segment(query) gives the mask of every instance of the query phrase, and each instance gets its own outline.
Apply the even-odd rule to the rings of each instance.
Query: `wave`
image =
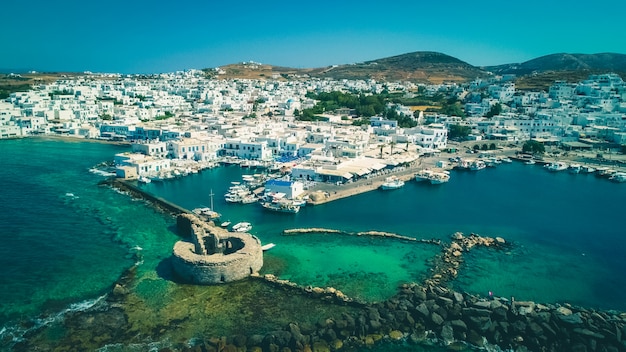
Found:
[[[104,301],[107,296],[106,294],[93,299],[87,300],[71,304],[66,309],[51,315],[34,319],[30,321],[30,324],[18,324],[11,326],[5,326],[0,329],[0,341],[9,343],[9,349],[16,343],[23,341],[26,334],[30,332],[60,321],[69,313],[86,311]],[[24,325],[28,325],[29,327],[24,327]],[[0,347],[4,347],[1,344]]]
[[[168,339],[161,341],[140,343],[136,343],[125,345],[121,343],[111,344],[106,345],[96,350],[98,352],[110,352],[143,351],[156,352],[165,348],[171,348],[173,345]]]
[[[109,177],[116,176],[116,174],[115,172],[111,172],[105,171],[99,169],[93,168],[89,169],[89,170],[91,173],[106,177]]]

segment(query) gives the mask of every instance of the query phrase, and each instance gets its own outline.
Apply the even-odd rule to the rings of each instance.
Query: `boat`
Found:
[[[264,245],[260,248],[264,251],[266,251],[276,246],[274,243],[270,243],[265,245]]]
[[[580,172],[583,173],[587,174],[592,173],[596,171],[596,169],[590,166],[586,165],[582,166]]]
[[[417,182],[429,181],[433,172],[432,170],[428,169],[424,169],[417,172],[414,177]]]
[[[563,171],[567,169],[568,169],[568,165],[566,163],[560,162],[553,162],[548,164],[547,164],[544,166],[548,171],[553,172]]]
[[[252,229],[252,225],[248,222],[241,222],[234,225],[233,224],[232,230],[236,232],[247,232],[251,230]]]
[[[512,161],[509,157],[505,157],[499,160],[502,162],[505,163],[512,163]]]
[[[469,168],[470,170],[475,171],[481,170],[485,168],[486,167],[486,163],[480,160],[475,160],[470,163]]]
[[[226,228],[232,223],[229,221],[224,221],[226,222],[222,222],[220,225],[221,227]]]
[[[394,176],[391,176],[386,178],[384,183],[379,187],[383,190],[389,190],[398,189],[404,186],[405,182],[401,180]]]
[[[575,174],[580,173],[582,166],[578,164],[571,164],[568,169],[568,172],[571,173]]]
[[[214,220],[219,218],[220,214],[212,210],[211,208],[207,207],[203,207],[201,208],[196,208],[192,210],[192,214],[193,213],[199,216],[199,217],[206,218],[209,220]]]
[[[626,182],[626,172],[617,172],[610,176],[609,179],[610,181],[622,183],[622,182]]]
[[[616,172],[615,170],[607,168],[602,167],[601,169],[600,166],[597,170],[596,176],[600,177],[609,178],[615,174]]]
[[[279,212],[290,213],[298,213],[300,210],[300,206],[294,204],[290,202],[282,201],[278,201],[280,202],[262,202],[261,205],[266,209]]]
[[[139,176],[138,181],[142,183],[146,183],[146,184],[151,182],[151,179],[145,176]]]
[[[533,160],[529,160],[524,163],[527,165],[533,165],[537,163]]]
[[[450,176],[448,172],[433,172],[430,178],[429,179],[430,183],[434,185],[448,182],[450,178]]]

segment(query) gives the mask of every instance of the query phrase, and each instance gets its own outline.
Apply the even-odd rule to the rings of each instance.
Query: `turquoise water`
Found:
[[[168,256],[177,237],[169,230],[174,220],[108,188],[96,186],[104,177],[89,172],[91,167],[103,161],[112,160],[112,155],[129,148],[105,144],[51,141],[43,139],[1,140],[2,166],[0,173],[0,183],[3,189],[0,210],[1,239],[0,254],[0,330],[15,321],[40,316],[45,320],[67,309],[79,309],[109,290],[122,272],[138,260],[137,253],[144,262],[140,270],[154,271],[160,261]]]
[[[611,183],[593,176],[547,173],[539,167],[514,163],[476,172],[453,172],[450,183],[438,186],[408,182],[404,188],[391,192],[375,191],[315,207],[305,207],[298,215],[267,212],[256,205],[235,205],[224,202],[222,196],[231,182],[240,180],[243,169],[233,166],[209,170],[183,178],[141,186],[151,192],[188,208],[210,205],[210,190],[215,193],[215,207],[227,221],[251,221],[254,233],[265,243],[272,242],[278,245],[266,254],[264,270],[303,285],[334,286],[350,296],[370,300],[382,300],[394,294],[398,284],[410,281],[420,281],[426,273],[427,261],[440,250],[435,246],[388,239],[323,234],[283,236],[282,230],[288,228],[321,227],[352,231],[380,230],[421,238],[448,238],[454,231],[473,232],[489,236],[502,236],[514,244],[507,252],[479,249],[469,254],[454,286],[465,291],[481,294],[491,291],[498,295],[545,302],[566,302],[600,308],[626,310],[626,303],[621,294],[626,289],[623,207],[626,196],[626,185]],[[15,327],[15,322],[39,317],[43,320],[68,310],[79,309],[90,304],[108,290],[126,268],[139,261],[137,293],[148,307],[163,307],[171,297],[183,295],[162,271],[177,236],[172,231],[174,220],[129,197],[97,184],[103,177],[89,172],[91,167],[129,148],[105,144],[27,139],[0,141],[3,166],[0,170],[0,181],[3,186],[0,219],[2,245],[0,249],[0,330],[3,334]]]
[[[146,190],[190,209],[210,204],[210,191],[215,192],[214,205],[226,221],[250,221],[254,227],[252,231],[264,241],[278,244],[271,254],[286,258],[285,276],[305,284],[320,284],[331,281],[330,277],[359,277],[355,273],[384,274],[390,285],[377,285],[364,294],[373,299],[383,298],[397,282],[419,278],[424,268],[423,259],[436,250],[422,246],[408,246],[400,242],[374,246],[369,243],[355,243],[350,240],[334,238],[331,250],[325,247],[324,240],[300,236],[280,236],[282,230],[288,228],[322,227],[351,231],[380,230],[421,238],[447,238],[456,231],[502,237],[515,244],[510,251],[502,252],[483,250],[470,254],[455,287],[481,295],[491,291],[498,295],[550,303],[565,302],[599,308],[626,310],[626,301],[621,293],[626,289],[626,264],[623,260],[625,227],[623,220],[623,206],[626,199],[626,185],[614,183],[591,175],[547,172],[540,167],[514,163],[476,172],[453,172],[450,183],[437,186],[412,182],[393,192],[375,191],[313,207],[305,207],[297,215],[263,211],[256,205],[228,204],[222,197],[231,181],[240,181],[242,169],[232,166],[214,169],[185,178],[143,186]],[[341,258],[322,265],[330,258],[326,252]],[[407,255],[419,252],[412,261]],[[346,279],[344,285],[354,284]]]

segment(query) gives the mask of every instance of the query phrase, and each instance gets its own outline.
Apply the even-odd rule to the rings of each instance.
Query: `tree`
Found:
[[[481,147],[477,144],[475,144],[472,149],[475,151],[478,151],[480,148]]]
[[[492,150],[496,150],[497,148],[497,147],[495,143],[492,143],[489,145],[489,149]]]
[[[485,116],[485,117],[490,118],[494,116],[499,115],[502,111],[502,105],[499,103],[497,103],[493,105],[490,110]]]
[[[528,140],[523,144],[522,148],[522,152],[526,153],[537,154],[541,154],[545,153],[545,148],[543,144],[537,141],[533,140]]]
[[[482,144],[481,149],[482,150],[488,150],[488,144],[484,143],[486,144]]]
[[[620,151],[622,154],[626,154],[626,145],[622,145],[621,144]]]
[[[296,109],[294,109],[293,114],[294,117],[299,117],[300,115],[300,110]]]
[[[457,125],[451,125],[450,124],[448,137],[451,139],[463,139],[469,135],[471,131],[471,129],[469,126],[465,126],[456,124]]]

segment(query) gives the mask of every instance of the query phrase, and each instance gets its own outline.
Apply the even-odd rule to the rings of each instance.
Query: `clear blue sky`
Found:
[[[569,0],[483,1],[414,0],[410,1],[327,0],[309,1],[186,0],[113,0],[107,1],[63,0],[21,0],[5,2],[1,7],[3,36],[0,53],[0,69],[22,68],[46,71],[81,71],[135,73],[167,72],[184,69],[212,67],[249,60],[276,65],[295,67],[316,67],[365,61],[416,51],[439,51],[477,66],[521,62],[543,55],[562,52],[575,53],[626,52],[626,32],[623,22],[626,5],[625,0],[608,0],[583,3]]]

